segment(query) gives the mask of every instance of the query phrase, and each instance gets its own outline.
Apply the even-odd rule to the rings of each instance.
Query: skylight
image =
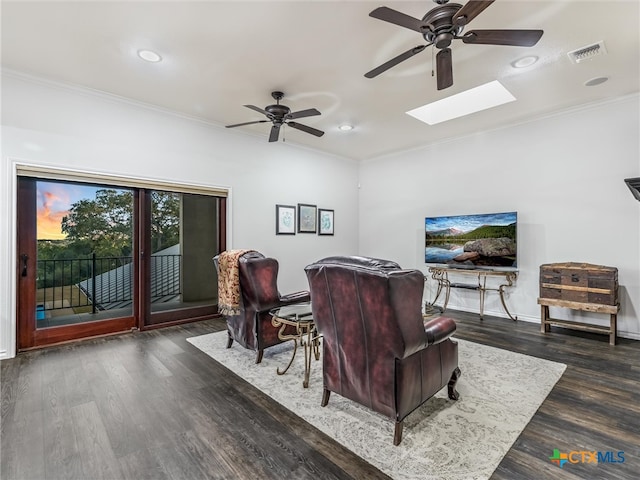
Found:
[[[434,125],[449,120],[487,109],[517,100],[500,82],[496,80],[442,99],[406,112],[413,117],[430,125]]]

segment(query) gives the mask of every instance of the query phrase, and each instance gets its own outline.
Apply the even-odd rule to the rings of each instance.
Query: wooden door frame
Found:
[[[36,224],[37,206],[35,201],[36,195],[36,181],[32,179],[24,179],[18,178],[17,185],[17,242],[16,277],[16,292],[17,320],[16,324],[17,334],[17,345],[18,351],[24,348],[34,347],[35,343],[36,317],[35,313],[36,301],[35,274],[36,269],[30,267],[33,262],[37,261],[37,243],[29,240],[36,237]],[[30,310],[34,315],[29,314]]]

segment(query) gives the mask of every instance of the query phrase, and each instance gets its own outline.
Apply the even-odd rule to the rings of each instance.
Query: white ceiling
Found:
[[[373,79],[365,79],[364,73],[410,48],[427,43],[416,32],[369,17],[368,13],[382,4],[418,18],[437,5],[429,1],[240,1],[42,2],[2,0],[2,66],[6,69],[106,92],[196,117],[220,126],[265,118],[242,105],[251,104],[262,108],[274,102],[269,93],[277,89],[285,92],[283,103],[295,111],[316,107],[323,115],[303,119],[299,122],[327,132],[320,138],[286,127],[286,141],[354,159],[366,159],[551,114],[560,110],[640,91],[640,4],[637,0],[559,1],[498,0],[473,20],[466,29],[544,29],[541,41],[532,48],[465,44],[458,40],[452,43],[454,86],[439,92],[431,72],[432,54],[431,47]],[[514,102],[431,127],[405,114],[410,109],[497,79],[518,99]],[[604,41],[608,53],[574,65],[566,53],[599,41]],[[267,143],[269,123],[229,129],[233,134],[261,136]],[[151,49],[162,55],[163,61],[152,65],[137,58],[138,49]],[[516,70],[509,65],[512,61],[530,54],[541,57],[532,67]],[[609,76],[608,82],[590,88],[583,85],[588,79]],[[354,124],[352,132],[341,132],[336,128],[343,123]]]

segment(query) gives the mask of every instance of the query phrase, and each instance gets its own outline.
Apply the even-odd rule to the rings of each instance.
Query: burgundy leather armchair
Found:
[[[246,348],[257,352],[255,363],[261,363],[264,349],[283,342],[278,337],[278,329],[272,325],[269,311],[276,307],[310,301],[309,291],[303,291],[282,295],[278,292],[277,279],[279,265],[277,260],[273,258],[268,258],[256,251],[249,251],[238,258],[240,297],[238,313],[231,315],[223,315],[226,321],[228,334],[227,348],[231,347],[234,340]],[[213,259],[216,270],[220,276],[219,259],[220,255],[216,255]]]
[[[403,270],[395,262],[365,257],[328,257],[305,268],[310,287],[313,317],[319,332],[323,337],[323,390],[322,406],[326,406],[332,391],[395,420],[394,445],[398,445],[402,438],[403,422],[406,416],[448,384],[448,397],[456,401],[459,397],[455,387],[459,376],[457,343],[448,338],[456,331],[454,319],[442,317],[424,321],[421,310],[424,280],[423,274],[417,270]]]

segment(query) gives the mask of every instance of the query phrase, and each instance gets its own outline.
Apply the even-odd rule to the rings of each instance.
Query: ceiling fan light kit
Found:
[[[373,78],[389,69],[419,53],[431,45],[440,50],[436,56],[437,90],[443,90],[453,85],[452,53],[449,47],[454,40],[461,40],[466,44],[481,44],[530,47],[535,45],[543,34],[543,30],[476,30],[463,33],[465,27],[478,15],[492,4],[495,0],[470,0],[463,6],[456,3],[448,3],[448,0],[433,0],[438,5],[426,13],[421,20],[387,7],[379,7],[372,11],[369,15],[374,18],[388,22],[420,33],[427,44],[417,46],[395,57],[365,74],[365,78]]]

